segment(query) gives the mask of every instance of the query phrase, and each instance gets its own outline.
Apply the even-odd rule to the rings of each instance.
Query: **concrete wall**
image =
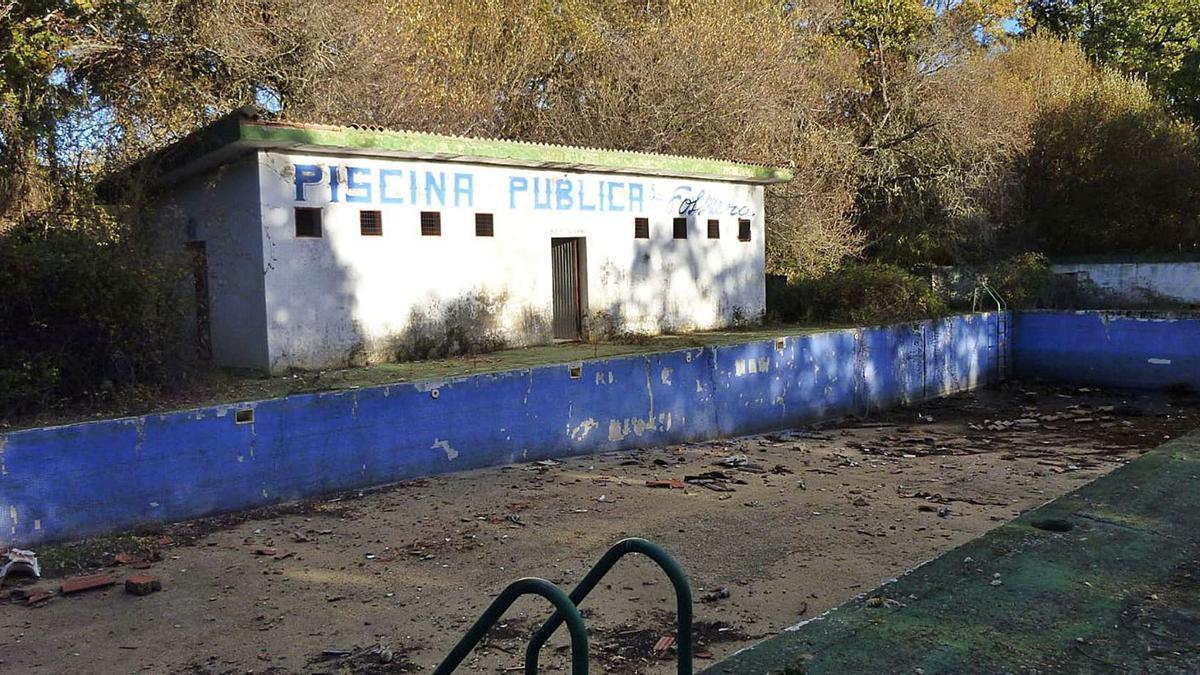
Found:
[[[1031,311],[1016,313],[1014,321],[1012,355],[1017,378],[1109,387],[1148,389],[1173,389],[1179,391],[1200,391],[1200,314],[1139,312],[1078,311],[1073,312]]]
[[[319,495],[323,493],[496,464],[692,441],[783,428],[853,413],[863,413],[994,383],[1000,363],[999,325],[1006,315],[982,314],[878,328],[846,330],[737,345],[585,362],[577,366],[559,365],[448,380],[295,396],[244,404],[0,434],[0,547],[75,537]],[[253,420],[237,423],[238,410],[252,411]]]
[[[739,317],[756,320],[765,309],[763,191],[760,186],[693,180],[535,170],[493,166],[262,153],[261,172],[271,369],[312,368],[393,358],[397,348],[459,331],[465,339],[519,345],[551,340],[551,237],[586,237],[586,300],[592,331],[700,329],[726,326]],[[295,238],[293,208],[299,206],[323,208],[324,237]],[[360,209],[382,210],[383,237],[361,237],[358,218]],[[419,214],[425,210],[441,212],[442,236],[421,236]],[[495,237],[475,237],[475,213],[494,213]],[[688,239],[672,239],[672,218],[690,213]],[[650,218],[650,240],[634,239],[634,217]],[[751,242],[738,241],[738,218],[752,221]],[[706,222],[711,218],[720,219],[720,239],[707,239]]]
[[[1200,262],[1165,262],[1163,263],[1056,264],[1051,267],[1056,274],[1072,278],[1080,289],[1095,288],[1104,296],[1095,300],[1113,302],[1122,306],[1148,306],[1168,304],[1200,305]]]
[[[257,159],[251,156],[203,176],[193,178],[174,188],[168,200],[161,206],[160,219],[171,246],[181,250],[186,242],[204,242],[207,248],[209,297],[213,362],[221,365],[262,370],[269,368],[264,292],[262,224],[258,199],[259,169]]]

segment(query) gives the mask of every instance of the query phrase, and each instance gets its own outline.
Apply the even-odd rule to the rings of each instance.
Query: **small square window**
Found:
[[[738,219],[738,240],[742,242],[747,242],[751,241],[751,221],[748,219]]]
[[[440,212],[432,212],[424,211],[420,213],[421,236],[441,236],[441,216]]]
[[[296,238],[318,238],[322,236],[322,212],[320,208],[304,207],[297,207],[294,209],[295,231]]]
[[[673,219],[673,239],[687,239],[687,231],[688,219],[685,217],[682,217]]]
[[[634,239],[649,239],[649,222],[648,218],[640,217],[634,219]]]
[[[494,216],[490,213],[475,213],[475,233],[477,237],[494,237]]]
[[[709,219],[707,222],[707,235],[709,239],[719,239],[720,237],[719,219]]]
[[[363,236],[382,236],[383,232],[381,211],[376,210],[362,210],[359,215],[360,217],[360,234]]]

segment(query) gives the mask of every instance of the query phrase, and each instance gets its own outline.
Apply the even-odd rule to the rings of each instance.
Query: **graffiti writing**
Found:
[[[699,217],[703,215],[727,215],[737,217],[752,217],[754,213],[750,205],[728,203],[707,194],[706,190],[700,190],[693,195],[693,187],[684,185],[677,188],[669,202],[676,215],[694,217]]]

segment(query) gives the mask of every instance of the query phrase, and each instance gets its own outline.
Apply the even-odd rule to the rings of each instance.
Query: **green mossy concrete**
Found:
[[[1109,672],[1200,673],[1200,432],[1170,442],[1108,475],[1007,524],[801,626],[770,639],[707,669],[705,673],[1072,673]],[[873,596],[896,601],[877,608],[867,605]]]

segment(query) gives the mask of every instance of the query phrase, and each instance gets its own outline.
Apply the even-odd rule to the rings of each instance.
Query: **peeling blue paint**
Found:
[[[582,375],[572,378],[567,364],[438,381],[301,395],[243,404],[0,434],[0,547],[105,533],[148,523],[173,521],[471,468],[581,454],[694,441],[780,429],[852,413],[865,413],[990,384],[996,380],[999,365],[997,335],[1004,314],[976,314],[895,326],[837,331],[736,345],[582,362]],[[252,421],[237,424],[235,411],[253,409]]]
[[[1137,389],[1163,390],[1172,388],[1200,392],[1200,314],[1086,311],[1070,312],[1034,311],[1015,314],[1012,351],[1015,373],[1019,378],[1084,385]]]

